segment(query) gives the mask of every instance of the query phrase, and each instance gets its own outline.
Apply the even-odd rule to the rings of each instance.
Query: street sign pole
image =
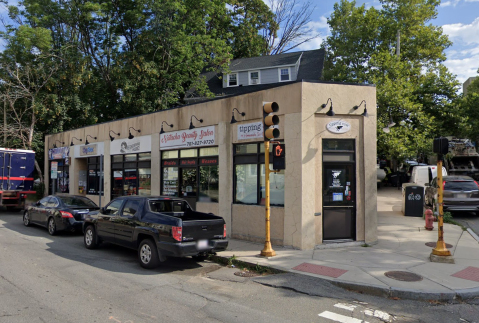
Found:
[[[99,189],[99,205],[100,209],[102,207],[101,202],[102,191],[103,177],[103,156],[101,153],[100,158],[100,172]]]
[[[432,250],[432,254],[439,256],[451,256],[450,251],[446,247],[444,240],[443,221],[443,189],[442,164],[442,160],[443,156],[440,154],[438,155],[437,170],[438,196],[438,206],[439,204],[438,210],[439,214],[438,215],[438,239],[436,247]]]

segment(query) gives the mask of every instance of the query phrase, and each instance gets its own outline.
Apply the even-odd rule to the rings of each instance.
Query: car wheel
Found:
[[[141,241],[141,242],[138,249],[138,256],[141,266],[148,269],[152,269],[158,266],[159,262],[159,258],[156,245],[155,244],[152,240],[148,239],[145,239]]]
[[[84,243],[86,248],[89,249],[94,249],[98,247],[97,237],[95,229],[93,225],[91,225],[87,227],[84,234]]]
[[[198,262],[201,262],[207,259],[207,255],[195,255],[197,256],[192,256],[193,259]]]
[[[56,225],[53,217],[50,217],[48,223],[48,233],[53,236],[54,235],[57,233],[56,229]]]
[[[23,221],[24,225],[28,227],[29,225],[30,227],[30,220],[29,213],[27,212],[25,212],[23,217]]]

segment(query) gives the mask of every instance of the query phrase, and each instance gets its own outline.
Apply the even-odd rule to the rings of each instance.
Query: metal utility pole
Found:
[[[396,55],[399,59],[400,55],[400,31],[398,28],[397,35],[397,42],[396,51]]]
[[[265,147],[265,216],[266,226],[265,243],[264,248],[261,252],[261,255],[267,257],[271,257],[276,255],[275,251],[272,248],[270,234],[270,180],[269,175],[270,177],[269,160],[269,151],[270,141],[264,141]]]
[[[101,201],[102,193],[103,175],[103,156],[101,153],[100,158],[100,172],[99,189],[99,207],[101,208],[102,206]]]
[[[7,139],[7,111],[7,99],[5,95],[4,98],[4,139],[3,143],[4,147],[6,147]]]

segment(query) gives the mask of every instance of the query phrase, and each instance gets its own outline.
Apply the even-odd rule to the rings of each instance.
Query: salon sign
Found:
[[[172,149],[176,149],[191,148],[205,146],[211,146],[216,144],[215,139],[215,126],[208,126],[210,127],[194,128],[196,129],[178,131],[172,132],[167,132],[163,134],[160,134],[160,150]]]
[[[151,152],[151,136],[149,135],[147,136],[143,136],[135,137],[131,139],[125,138],[112,141],[110,145],[110,155],[121,154],[131,154],[145,152]]]
[[[333,133],[340,134],[345,133],[351,130],[351,126],[348,122],[340,120],[335,120],[337,121],[332,121],[327,124],[326,126],[327,130]]]

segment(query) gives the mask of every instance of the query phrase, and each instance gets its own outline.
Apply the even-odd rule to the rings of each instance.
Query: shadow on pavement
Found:
[[[34,225],[27,227],[23,226],[22,213],[0,213],[0,220],[5,222],[3,226],[26,237],[47,239],[52,241],[45,243],[48,247],[47,251],[65,259],[80,262],[87,265],[101,269],[114,272],[134,273],[144,275],[153,275],[165,273],[186,274],[193,275],[197,272],[202,272],[207,267],[213,265],[207,262],[203,266],[191,258],[169,258],[157,268],[152,270],[143,269],[140,265],[137,256],[137,251],[107,243],[100,244],[99,248],[94,250],[89,250],[84,247],[82,232],[60,232],[54,236],[49,235],[46,228]]]

